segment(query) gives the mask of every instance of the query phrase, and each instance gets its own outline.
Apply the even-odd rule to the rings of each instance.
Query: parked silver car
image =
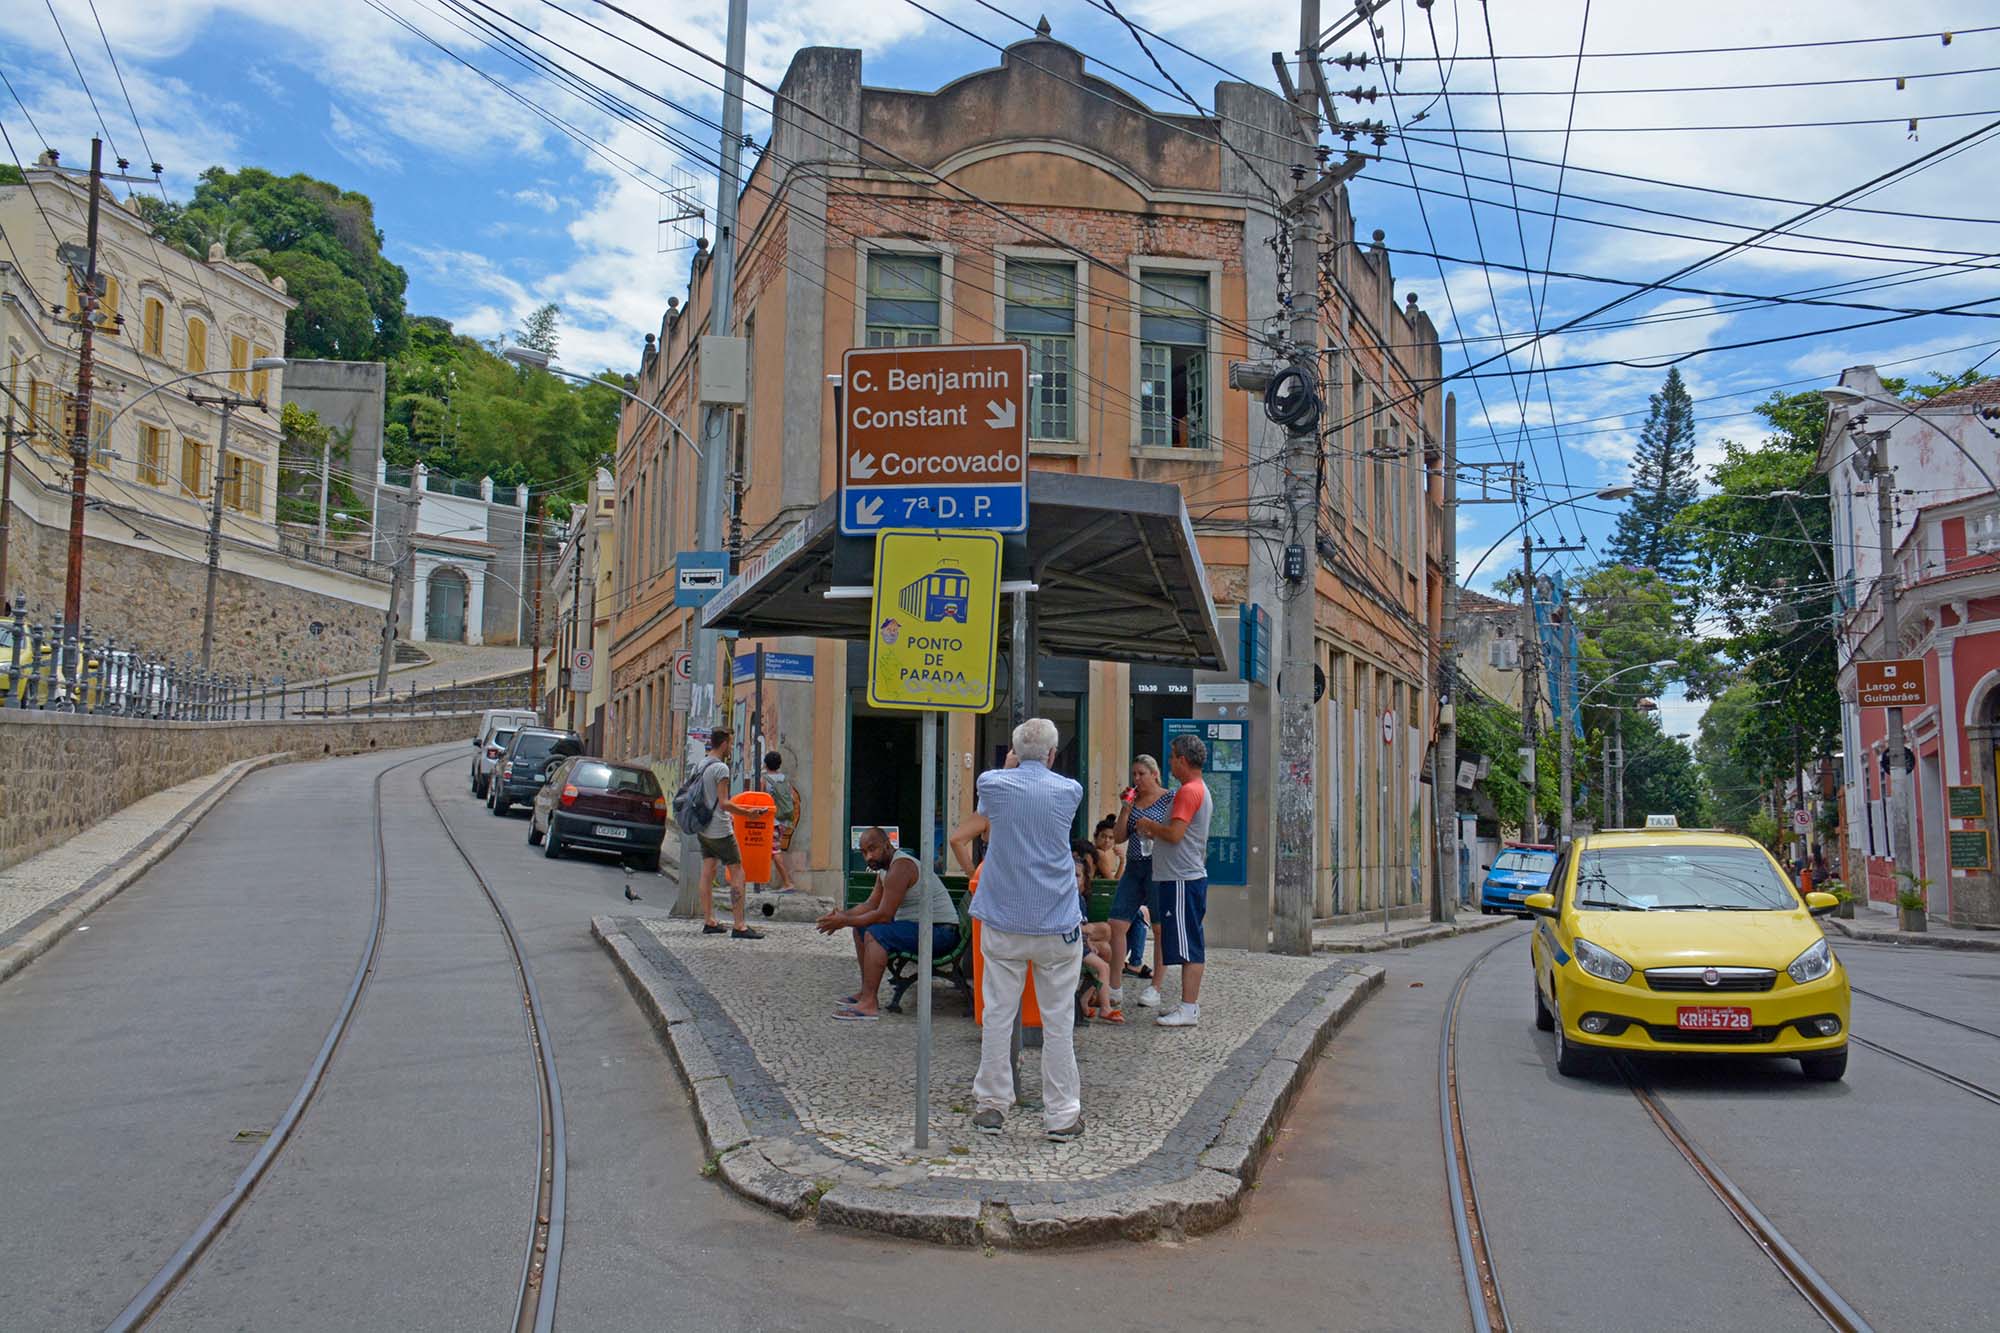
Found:
[[[538,725],[538,715],[531,709],[488,709],[482,714],[479,732],[473,743],[476,748],[471,770],[470,789],[473,796],[482,800],[487,797],[493,768],[520,727]]]

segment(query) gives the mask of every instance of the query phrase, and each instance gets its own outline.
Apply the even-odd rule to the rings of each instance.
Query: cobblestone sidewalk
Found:
[[[155,793],[118,810],[67,841],[0,872],[0,980],[5,980],[41,953],[85,915],[116,894],[175,847],[202,815],[247,773],[287,757],[275,754],[238,762],[216,772]]]
[[[830,1014],[858,975],[850,941],[797,925],[769,923],[767,939],[753,945],[701,934],[694,921],[599,918],[593,925],[659,1028],[692,1088],[720,1174],[740,1193],[792,1215],[941,1242],[1036,1245],[1206,1230],[1233,1216],[1273,1130],[1330,1033],[1380,983],[1381,971],[1327,960],[1212,950],[1201,1023],[1192,1029],[1158,1029],[1127,991],[1128,1024],[1084,1023],[1076,1035],[1088,1132],[1070,1144],[1046,1142],[1036,1107],[1019,1107],[997,1138],[970,1131],[970,1084],[978,1059],[978,1032],[949,986],[935,990],[930,1147],[913,1151],[915,1002],[875,1023],[836,1023]],[[1029,1049],[1020,1060],[1024,1101],[1039,1099],[1039,1054]]]

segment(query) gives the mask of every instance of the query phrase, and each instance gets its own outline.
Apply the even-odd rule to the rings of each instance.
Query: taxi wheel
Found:
[[[1555,1025],[1553,1016],[1542,997],[1537,980],[1531,972],[1531,986],[1534,997],[1534,1019],[1537,1030],[1544,1032],[1552,1031]]]
[[[1799,1057],[1802,1073],[1808,1080],[1827,1082],[1840,1081],[1844,1076],[1849,1056],[1845,1047],[1837,1051]]]
[[[1556,1048],[1556,1065],[1558,1073],[1568,1078],[1581,1078],[1592,1072],[1595,1066],[1594,1058],[1574,1045],[1568,1040],[1558,1012],[1551,1018]]]

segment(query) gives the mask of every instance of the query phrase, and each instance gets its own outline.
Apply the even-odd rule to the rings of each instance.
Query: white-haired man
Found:
[[[1042,1016],[1043,1119],[1046,1137],[1062,1143],[1081,1136],[1084,1126],[1074,1042],[1074,997],[1082,962],[1082,913],[1070,835],[1083,792],[1080,784],[1049,769],[1059,738],[1053,722],[1034,717],[1014,729],[1008,766],[981,774],[976,784],[978,813],[955,831],[954,842],[984,835],[989,845],[969,914],[981,922],[980,945],[984,968],[981,1061],[973,1086],[976,1131],[999,1135],[1015,1098],[1011,1057],[1012,1031],[1031,967]]]

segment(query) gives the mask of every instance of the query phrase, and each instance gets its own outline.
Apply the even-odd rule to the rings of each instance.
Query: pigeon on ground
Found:
[[[629,883],[624,886],[624,896],[627,901],[634,902],[642,901],[641,896],[634,893]]]

